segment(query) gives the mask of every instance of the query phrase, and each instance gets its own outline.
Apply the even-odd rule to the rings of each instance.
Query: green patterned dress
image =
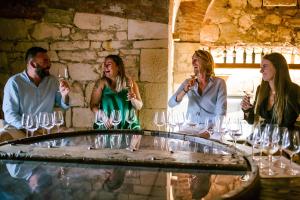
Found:
[[[141,129],[140,124],[137,118],[136,119],[129,127],[129,123],[127,122],[126,121],[126,111],[128,111],[133,108],[133,107],[130,101],[127,101],[127,96],[128,90],[126,89],[121,90],[120,92],[116,92],[112,90],[107,86],[105,85],[103,90],[102,93],[100,109],[102,109],[109,117],[112,110],[120,110],[122,118],[122,120],[118,126],[117,128],[120,129],[132,129],[137,130]],[[94,129],[105,129],[105,127],[94,124]]]

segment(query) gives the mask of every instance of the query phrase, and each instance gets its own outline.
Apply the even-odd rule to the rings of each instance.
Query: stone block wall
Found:
[[[25,69],[24,55],[27,49],[33,46],[40,46],[47,49],[52,62],[51,73],[56,76],[64,74],[64,70],[67,69],[69,73],[69,82],[72,88],[70,93],[71,107],[66,114],[66,125],[69,127],[90,127],[93,120],[93,115],[89,108],[89,103],[91,92],[96,80],[100,77],[102,64],[105,57],[110,54],[119,54],[122,58],[125,64],[126,72],[137,81],[143,99],[144,105],[140,113],[142,127],[148,129],[152,127],[152,118],[153,114],[156,109],[165,109],[167,102],[167,68],[168,50],[167,31],[168,25],[160,22],[144,21],[138,19],[131,19],[111,15],[83,12],[77,12],[73,9],[67,10],[54,9],[48,8],[40,20],[30,19],[25,18],[21,19],[0,18],[0,86],[1,90],[0,95],[2,108],[3,89],[6,82],[10,76]]]

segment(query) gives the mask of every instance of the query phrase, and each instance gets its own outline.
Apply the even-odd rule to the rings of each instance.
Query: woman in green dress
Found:
[[[126,119],[128,112],[133,110],[140,110],[143,104],[141,98],[138,87],[135,81],[126,75],[123,60],[117,55],[108,55],[105,59],[103,68],[103,72],[101,77],[96,83],[94,87],[91,95],[90,106],[91,110],[96,114],[99,109],[104,111],[109,118],[114,109],[120,111],[121,117],[121,122],[115,128],[122,129],[141,129],[137,116],[133,122],[128,123],[129,120]],[[105,129],[112,128],[112,120],[110,118],[102,127],[94,123],[94,129]]]

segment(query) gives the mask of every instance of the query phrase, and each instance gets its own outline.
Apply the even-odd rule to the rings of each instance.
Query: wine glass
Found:
[[[131,79],[127,79],[126,82],[126,87],[128,91],[128,93],[132,91],[133,87],[133,81]],[[128,95],[126,101],[130,101],[132,99],[129,99]]]
[[[254,148],[256,148],[260,145],[259,144],[261,137],[261,128],[259,124],[257,124],[254,128],[253,133],[251,138],[252,142],[252,160],[258,160],[254,158]]]
[[[110,119],[112,123],[112,124],[114,127],[114,129],[117,129],[117,127],[120,123],[122,119],[121,112],[118,110],[112,110],[111,114],[110,115]]]
[[[214,121],[213,117],[205,117],[204,123],[205,129],[205,131],[206,129],[211,136],[213,133]]]
[[[131,127],[132,123],[136,121],[137,117],[136,114],[135,109],[132,108],[132,109],[127,110],[125,114],[125,117],[126,121],[129,125],[129,129],[131,129]]]
[[[46,115],[44,114],[48,112],[39,112],[38,116],[39,122],[39,127],[41,127],[43,131],[43,136],[45,133],[45,129],[43,125],[42,124],[43,120],[43,116]]]
[[[155,112],[155,113],[153,121],[154,123],[158,128],[160,132],[160,127],[164,126],[166,124],[166,120],[165,113],[164,111],[159,111]]]
[[[289,149],[291,153],[290,154],[290,164],[289,168],[287,172],[288,172],[288,174],[292,175],[296,175],[300,172],[297,170],[293,169],[292,164],[293,156],[298,153],[300,152],[300,145],[299,132],[295,130],[291,132],[290,139],[290,147]]]
[[[62,111],[54,111],[53,115],[54,117],[54,123],[57,127],[57,131],[59,134],[59,128],[64,122],[64,117]]]
[[[289,147],[290,145],[289,131],[288,128],[284,127],[282,127],[281,129],[280,127],[281,143],[279,147],[280,155],[279,159],[279,163],[276,163],[276,165],[277,165],[281,168],[285,168],[286,165],[282,162],[282,153],[283,149],[285,149]]]
[[[174,114],[175,120],[175,122],[179,129],[180,132],[181,130],[181,128],[185,121],[185,116],[183,112],[177,111],[179,112],[175,112]]]
[[[47,134],[50,134],[51,129],[53,128],[55,124],[54,121],[53,113],[49,113],[43,112],[41,118],[42,116],[41,126],[47,130]]]
[[[174,112],[172,111],[168,111],[167,114],[167,120],[166,124],[169,128],[170,129],[168,130],[173,132],[175,127],[176,127],[175,117],[174,116]]]
[[[26,121],[27,126],[26,124],[28,130],[31,132],[30,136],[33,136],[35,130],[36,131],[39,127],[39,119],[37,115],[28,115],[27,122]]]
[[[229,118],[228,126],[228,130],[230,135],[234,141],[234,144],[236,150],[236,148],[237,139],[241,136],[242,136],[241,125],[240,120],[237,118],[231,118],[230,120]]]
[[[275,175],[275,170],[274,172],[271,168],[272,159],[272,155],[278,151],[279,147],[278,135],[279,133],[276,129],[275,127],[273,131],[264,131],[262,135],[261,144],[262,142],[262,148],[265,154],[266,153],[268,156],[268,168],[266,174],[267,175],[271,176]]]
[[[108,120],[108,118],[106,114],[103,110],[100,109],[96,112],[95,117],[95,123],[100,127],[106,124]]]
[[[186,124],[190,127],[195,127],[197,124],[196,120],[193,118],[193,115],[195,114],[191,113],[187,113],[186,118]]]
[[[254,93],[254,84],[252,80],[249,81],[248,79],[247,81],[243,81],[242,84],[242,89],[244,94],[249,97],[250,101],[252,97],[253,97]]]
[[[29,122],[28,119],[30,114],[24,113],[23,112],[21,119],[21,123],[22,127],[26,129],[26,137],[30,136],[28,134],[28,128],[32,125],[27,122]]]

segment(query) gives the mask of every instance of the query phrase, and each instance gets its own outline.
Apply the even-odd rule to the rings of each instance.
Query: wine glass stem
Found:
[[[59,133],[59,127],[61,126],[57,125],[57,133]]]
[[[290,158],[290,170],[293,171],[292,165],[293,155],[293,153]]]
[[[47,134],[50,134],[50,129],[47,129]]]

